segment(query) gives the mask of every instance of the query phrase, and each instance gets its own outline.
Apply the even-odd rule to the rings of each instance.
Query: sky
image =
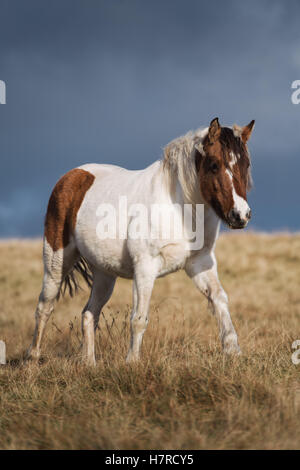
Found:
[[[254,187],[248,198],[253,214],[249,229],[267,231],[300,230],[300,131],[300,105],[291,104],[292,81],[300,79],[300,1],[254,0],[250,2],[209,0],[50,0],[0,0],[0,79],[6,82],[6,104],[0,104],[0,238],[41,236],[48,198],[58,178],[72,168],[88,162],[117,164],[132,169],[142,169],[161,157],[163,148],[169,141],[191,129],[208,126],[211,120],[218,115],[221,125],[246,124],[255,118],[256,124],[249,144],[252,160]]]

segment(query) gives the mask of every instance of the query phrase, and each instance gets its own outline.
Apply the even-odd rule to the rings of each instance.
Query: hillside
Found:
[[[243,234],[223,234],[218,242],[217,253],[220,278],[229,298],[232,317],[243,353],[242,357],[226,358],[222,355],[215,320],[208,311],[206,302],[183,272],[173,274],[156,282],[151,305],[150,323],[144,339],[142,362],[129,367],[124,362],[129,340],[129,320],[131,300],[131,282],[119,279],[112,298],[104,310],[97,333],[97,365],[95,369],[86,369],[80,363],[80,314],[88,296],[86,288],[73,299],[66,297],[59,302],[48,324],[41,365],[23,364],[22,357],[31,340],[34,328],[34,312],[42,280],[41,241],[1,241],[0,246],[0,338],[6,342],[9,365],[0,367],[0,448],[5,449],[79,449],[124,449],[267,448],[300,448],[300,367],[291,362],[292,342],[300,337],[300,235],[268,235],[249,233]]]

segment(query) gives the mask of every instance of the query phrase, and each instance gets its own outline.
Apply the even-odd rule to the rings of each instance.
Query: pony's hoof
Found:
[[[137,363],[139,361],[139,357],[136,356],[130,353],[129,352],[126,358],[126,363],[129,364]]]
[[[28,350],[25,355],[24,359],[25,363],[28,362],[34,363],[38,363],[40,359],[40,353],[36,351],[32,350]]]
[[[81,362],[83,366],[88,367],[96,367],[96,362],[94,358],[93,359],[91,358],[83,358]]]
[[[234,355],[241,355],[241,350],[238,344],[236,335],[229,335],[224,339],[223,344],[223,350],[225,354]]]
[[[238,356],[242,355],[242,354],[241,350],[238,345],[231,345],[229,346],[225,346],[223,350],[225,354],[230,355],[234,355]]]

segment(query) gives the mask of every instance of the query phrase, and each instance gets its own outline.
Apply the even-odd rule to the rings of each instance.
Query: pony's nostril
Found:
[[[230,218],[236,222],[241,222],[241,218],[240,214],[237,210],[233,209],[230,212]]]
[[[252,215],[252,213],[251,209],[249,209],[246,215],[247,219],[250,220]]]

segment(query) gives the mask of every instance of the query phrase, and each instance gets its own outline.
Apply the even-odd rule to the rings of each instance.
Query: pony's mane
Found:
[[[197,149],[201,153],[202,147],[202,143],[208,132],[208,128],[200,128],[196,130],[188,132],[184,135],[173,140],[164,148],[163,167],[168,173],[172,180],[177,176],[182,188],[186,202],[196,202],[199,198],[199,187],[197,183],[197,176],[195,158]],[[222,144],[239,155],[243,158],[248,158],[250,166],[248,170],[247,189],[250,190],[252,186],[252,182],[250,158],[247,146],[243,144],[239,136],[230,128],[226,127],[222,127],[221,140]]]
[[[163,167],[169,174],[171,178],[177,175],[183,191],[187,203],[188,202],[195,202],[199,196],[199,189],[197,183],[197,177],[195,161],[195,156],[196,152],[195,145],[200,146],[208,132],[208,128],[202,129],[201,128],[194,131],[190,131],[184,135],[172,140],[164,149]]]

